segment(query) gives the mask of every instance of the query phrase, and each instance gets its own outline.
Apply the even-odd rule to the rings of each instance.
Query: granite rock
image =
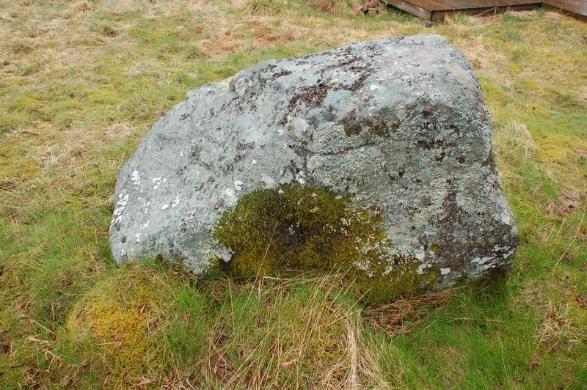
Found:
[[[324,187],[351,198],[357,207],[377,207],[394,253],[411,256],[420,262],[419,273],[433,268],[439,271],[438,286],[447,286],[462,278],[473,278],[510,267],[517,243],[517,226],[503,194],[492,155],[491,123],[474,71],[464,56],[439,35],[419,35],[358,43],[312,55],[285,60],[263,62],[224,81],[196,89],[155,124],[118,176],[110,235],[112,251],[117,263],[159,256],[184,262],[194,273],[204,272],[214,257],[229,261],[232,252],[214,239],[213,230],[220,217],[250,191],[294,184]]]

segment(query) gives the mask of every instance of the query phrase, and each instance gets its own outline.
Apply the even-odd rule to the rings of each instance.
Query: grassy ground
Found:
[[[352,18],[336,0],[329,9],[339,14],[322,13],[293,0],[202,1],[172,0],[163,2],[122,0],[68,1],[0,0],[0,386],[7,388],[189,388],[193,387],[274,388],[585,388],[587,384],[587,224],[585,220],[587,188],[587,25],[552,12],[536,11],[480,19],[459,16],[445,24],[426,29],[416,19],[392,11],[376,17]],[[521,243],[511,276],[492,285],[474,285],[375,307],[362,307],[336,276],[309,275],[242,283],[225,278],[198,280],[177,268],[156,264],[115,267],[109,253],[107,237],[116,173],[154,121],[198,85],[223,79],[263,59],[288,57],[335,47],[347,42],[423,32],[443,34],[466,54],[476,69],[495,124],[495,150],[504,185],[521,229]]]

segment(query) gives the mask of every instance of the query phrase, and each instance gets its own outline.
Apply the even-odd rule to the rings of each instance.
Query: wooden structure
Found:
[[[543,4],[548,7],[559,9],[563,13],[583,21],[587,21],[587,0],[543,0]]]
[[[441,21],[448,15],[459,13],[463,13],[477,15],[488,15],[509,10],[521,10],[537,8],[544,5],[562,10],[566,14],[583,20],[587,20],[587,0],[382,0],[385,4],[395,7],[428,21]]]

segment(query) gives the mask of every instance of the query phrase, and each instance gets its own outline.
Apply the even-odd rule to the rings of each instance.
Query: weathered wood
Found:
[[[408,2],[417,4],[422,7],[432,11],[442,11],[468,9],[491,8],[504,6],[504,7],[529,4],[538,4],[542,2],[541,0],[465,0],[467,1],[459,0],[406,0]]]
[[[388,5],[390,5],[409,13],[418,17],[424,20],[431,20],[432,13],[430,9],[427,9],[412,2],[401,0],[382,0]]]
[[[543,0],[544,4],[549,7],[558,9],[562,11],[563,13],[576,18],[580,20],[587,21],[587,0]]]
[[[543,0],[544,3],[551,6],[564,10],[572,12],[580,15],[587,16],[587,1],[583,0]]]
[[[443,21],[446,17],[460,13],[475,16],[488,16],[509,11],[519,11],[536,9],[542,4],[534,2],[535,3],[500,6],[496,6],[481,8],[472,8],[456,9],[433,11],[431,16],[431,20],[437,22]]]
[[[559,9],[572,16],[587,17],[587,0],[381,0],[386,4],[400,9],[425,20],[431,20],[436,21],[443,20],[446,16],[460,12],[474,15],[491,14],[508,10],[521,10],[530,9],[545,5]]]

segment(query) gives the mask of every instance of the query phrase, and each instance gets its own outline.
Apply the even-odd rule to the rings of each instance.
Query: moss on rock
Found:
[[[430,246],[430,250],[434,253],[435,256],[440,256],[442,252],[442,248],[440,244],[436,243],[434,243]]]
[[[417,272],[420,262],[408,256],[391,255],[389,249],[393,246],[381,224],[382,219],[377,210],[353,207],[351,200],[324,188],[293,186],[289,185],[278,189],[255,191],[243,197],[236,207],[222,216],[215,230],[215,238],[235,252],[226,268],[231,275],[241,277],[253,277],[259,275],[274,275],[286,270],[316,270],[326,272],[340,271],[346,273],[348,278],[355,281],[355,285],[367,303],[385,302],[400,296],[412,294],[422,286],[433,281],[437,275],[433,270],[423,275]]]

